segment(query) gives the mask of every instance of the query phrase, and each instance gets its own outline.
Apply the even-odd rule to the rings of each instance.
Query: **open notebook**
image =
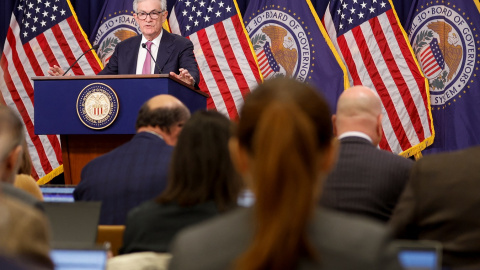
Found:
[[[442,259],[441,256],[442,252],[440,243],[435,241],[396,241],[395,244],[397,251],[399,261],[405,270],[441,270]]]

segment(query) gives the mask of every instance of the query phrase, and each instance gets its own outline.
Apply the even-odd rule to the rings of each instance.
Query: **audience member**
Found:
[[[43,196],[41,191],[35,179],[31,176],[32,172],[32,164],[30,156],[28,150],[28,146],[26,140],[23,140],[22,145],[23,151],[19,169],[16,176],[13,184],[17,188],[22,190],[28,193],[38,200],[43,202]]]
[[[329,111],[326,101],[309,86],[293,80],[275,79],[262,84],[246,98],[235,135],[229,143],[232,160],[247,184],[257,197],[253,208],[241,208],[181,232],[174,241],[170,269],[310,269],[398,269],[399,265],[389,243],[389,237],[386,229],[376,222],[316,207],[323,178],[334,163],[337,149],[333,137]]]
[[[356,86],[346,90],[340,97],[337,106],[337,113],[332,118],[334,129],[334,133],[340,141],[339,157],[336,165],[325,181],[321,202],[323,206],[341,211],[363,215],[384,222],[388,221],[408,178],[413,161],[377,148],[382,136],[382,107],[380,98],[373,90],[362,86]]]
[[[99,223],[105,225],[115,225],[124,224],[129,211],[143,202],[154,198],[164,190],[167,182],[167,174],[173,147],[176,143],[180,132],[185,122],[191,116],[188,108],[175,97],[168,95],[158,95],[147,101],[141,108],[138,115],[136,124],[137,134],[127,143],[115,149],[110,152],[91,161],[83,168],[80,182],[75,189],[74,196],[76,201],[102,201],[101,214]]]
[[[23,125],[20,119],[7,106],[0,106],[0,180],[5,183],[1,186],[0,203],[0,249],[6,255],[18,257],[25,261],[44,268],[53,269],[53,264],[49,257],[49,233],[46,219],[41,212],[25,204],[18,197],[8,196],[4,192],[15,188],[11,185],[18,170],[22,153],[22,147],[21,143],[24,137]]]
[[[147,202],[136,208],[129,213],[121,253],[127,253],[143,251],[168,252],[170,243],[177,232],[185,227],[210,218],[235,206],[241,185],[230,160],[228,148],[228,141],[230,137],[230,121],[223,115],[215,111],[199,111],[185,124],[172,157],[168,186],[164,192],[154,201]]]
[[[14,113],[6,105],[0,105],[0,112],[6,120],[4,121],[9,121],[9,125],[13,126],[11,131],[15,140],[12,144],[12,149],[8,149],[5,151],[10,151],[8,158],[6,158],[4,164],[9,173],[14,170],[12,175],[9,174],[8,177],[4,177],[0,178],[0,188],[5,195],[20,201],[39,210],[44,211],[40,201],[32,195],[21,189],[14,186],[16,175],[20,168],[24,169],[28,169],[28,164],[24,166],[23,160],[24,156],[24,151],[28,151],[22,143],[24,140],[24,132],[22,123]]]
[[[427,156],[417,161],[412,170],[411,176],[392,216],[390,223],[397,238],[407,239],[432,240],[441,242],[443,246],[443,253],[442,258],[444,266],[448,268],[469,269],[480,269],[480,197],[478,193],[480,186],[480,162],[478,158],[480,154],[480,147],[474,147],[466,150]]]

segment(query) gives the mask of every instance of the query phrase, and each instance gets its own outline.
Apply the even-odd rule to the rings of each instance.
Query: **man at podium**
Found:
[[[113,54],[105,68],[97,75],[134,74],[163,74],[167,73],[193,87],[199,80],[199,73],[193,52],[193,45],[191,41],[186,38],[165,31],[162,27],[167,18],[168,14],[166,0],[134,0],[133,4],[133,8],[135,12],[134,17],[140,28],[142,35],[132,37],[121,42],[116,46]],[[48,73],[53,76],[60,76],[64,74],[64,70],[58,66],[50,67]]]

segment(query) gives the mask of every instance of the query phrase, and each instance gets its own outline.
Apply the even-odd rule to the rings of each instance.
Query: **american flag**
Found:
[[[61,147],[58,135],[34,135],[34,92],[31,77],[36,76],[45,76],[49,66],[57,65],[66,69],[85,51],[89,49],[90,45],[73,12],[70,2],[66,0],[17,0],[14,7],[2,55],[0,61],[0,86],[2,102],[17,111],[26,126],[26,138],[33,165],[33,175],[36,179],[40,179],[39,183],[45,183],[55,176],[63,172]],[[93,75],[102,70],[99,62],[93,52],[88,52],[72,69],[73,73],[79,75]]]
[[[206,107],[215,109],[227,115],[231,118],[236,118],[246,96],[262,79],[253,51],[250,45],[241,19],[234,0],[178,0],[173,7],[169,20],[170,27],[172,32],[189,38],[194,43],[194,52],[199,68],[201,78],[199,84],[200,89],[210,95]]]
[[[381,148],[406,156],[410,156],[418,153],[433,142],[434,134],[428,97],[426,81],[421,72],[393,8],[388,0],[331,0],[324,17],[325,27],[337,50],[341,55],[349,71],[349,78],[351,85],[364,85],[377,91],[383,103],[383,118],[382,125],[385,135],[380,143]]]

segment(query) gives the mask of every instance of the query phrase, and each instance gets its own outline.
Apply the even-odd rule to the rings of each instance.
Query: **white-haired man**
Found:
[[[134,74],[164,74],[168,73],[178,79],[183,81],[189,85],[194,86],[199,82],[199,73],[193,52],[193,43],[189,40],[178,35],[172,34],[161,27],[166,20],[168,14],[166,0],[133,0],[134,17],[140,28],[142,35],[132,37],[121,42],[116,46],[113,54],[105,68],[97,75]],[[48,73],[53,76],[58,76],[64,73],[63,69],[55,65],[49,69]]]

